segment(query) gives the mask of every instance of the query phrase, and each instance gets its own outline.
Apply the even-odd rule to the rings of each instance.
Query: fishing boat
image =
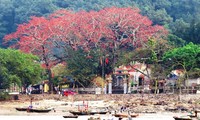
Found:
[[[33,112],[42,113],[46,113],[50,112],[53,108],[47,107],[43,107],[39,108],[29,108],[28,107],[27,112]]]
[[[16,107],[15,109],[18,111],[24,111],[31,112],[44,113],[50,112],[52,109],[53,108],[36,108],[22,107]]]
[[[18,110],[16,111],[27,111],[28,107],[18,107],[14,109]]]
[[[188,116],[192,118],[196,118],[197,116],[194,114],[189,114]]]
[[[43,109],[39,108],[30,108],[32,109],[27,109],[27,112],[32,112],[43,113],[47,113],[51,111],[53,109],[49,108],[43,108],[45,109],[41,108]]]
[[[78,115],[65,115],[67,116],[63,116],[63,118],[78,118]]]
[[[129,117],[134,118],[140,115],[138,114],[131,114],[121,113],[117,113],[113,115],[113,116],[121,118],[128,118]]]
[[[95,114],[89,111],[68,111],[74,115],[93,115]]]
[[[197,115],[200,111],[199,110],[195,110],[195,111],[188,115],[189,117],[193,118],[197,118],[199,116]]]
[[[100,112],[96,111],[91,113],[98,114],[106,114],[108,112],[106,111],[98,111]]]
[[[108,111],[104,109],[99,108],[89,109],[87,108],[89,108],[88,103],[88,102],[83,101],[83,103],[78,105],[78,110],[73,111],[73,110],[68,111],[74,115],[87,115],[102,114],[106,114]]]
[[[101,114],[106,114],[108,112],[106,111],[98,111],[100,112],[96,111],[68,111],[74,115],[88,115]]]

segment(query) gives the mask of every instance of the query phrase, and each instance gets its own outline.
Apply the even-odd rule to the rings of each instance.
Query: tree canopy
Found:
[[[18,50],[6,49],[0,49],[0,89],[4,89],[8,88],[11,83],[14,83],[19,85],[20,86],[28,86],[28,85],[36,83],[41,80],[41,76],[42,70],[39,63],[38,62],[38,57],[34,56],[34,55],[22,53],[22,52]]]
[[[10,33],[16,31],[17,25],[26,22],[30,21],[30,16],[38,16],[36,17],[46,16],[52,13],[57,10],[62,9],[72,10],[77,12],[82,10],[89,11],[93,10],[96,11],[102,10],[103,8],[116,6],[117,7],[137,7],[141,10],[141,14],[147,16],[152,20],[154,24],[164,25],[168,29],[169,29],[171,33],[187,41],[187,43],[191,42],[195,43],[199,43],[199,37],[198,32],[200,20],[200,10],[199,12],[200,0],[181,0],[183,1],[177,0],[133,0],[135,1],[129,0],[86,0],[88,1],[78,0],[74,1],[68,0],[36,0],[32,1],[22,0],[4,0],[0,2],[0,8],[1,6],[0,14],[0,42],[2,45],[2,39],[5,35]],[[11,44],[13,43],[8,43]]]
[[[154,64],[160,62],[163,55],[165,61],[174,57],[179,59],[173,59],[174,68],[179,68],[180,64],[188,70],[199,69],[199,64],[196,64],[195,61],[189,61],[192,63],[187,63],[188,56],[181,57],[177,52],[171,52],[174,51],[181,51],[183,55],[191,55],[193,59],[197,59],[197,63],[199,58],[195,58],[193,52],[183,52],[191,47],[186,49],[184,45],[192,41],[193,45],[190,44],[186,46],[196,47],[199,42],[200,16],[200,12],[198,8],[200,4],[200,0],[181,0],[153,0],[86,0],[88,1],[78,0],[74,1],[68,0],[36,0],[32,1],[20,0],[5,0],[0,2],[0,42],[4,37],[6,47],[11,46],[27,53],[31,53],[38,56],[40,60],[44,65],[47,70],[50,82],[52,77],[51,68],[60,62],[65,61],[70,64],[67,68],[72,70],[71,73],[78,79],[86,75],[100,74],[94,68],[103,71],[103,67],[96,68],[99,60],[109,62],[108,67],[109,69],[113,69],[116,63],[121,64],[130,62],[133,58],[150,64]],[[75,75],[83,66],[76,66],[74,60],[82,65],[86,68],[81,76]],[[83,57],[81,54],[87,55],[90,59]],[[172,50],[164,54],[170,47]],[[74,53],[78,56],[74,56],[70,53]],[[94,63],[88,63],[91,59]],[[83,81],[90,79],[85,77]],[[163,63],[159,63],[162,68]],[[113,71],[107,70],[105,72],[111,72]]]
[[[147,46],[148,38],[154,38],[159,41],[159,40],[167,35],[167,30],[161,26],[157,25],[152,25],[152,22],[146,17],[139,14],[139,9],[135,8],[120,8],[112,7],[103,9],[97,12],[95,11],[86,12],[86,11],[75,12],[64,10],[59,10],[52,14],[47,17],[33,17],[28,23],[20,24],[17,29],[17,31],[11,34],[6,35],[4,39],[7,41],[17,40],[16,44],[13,44],[15,48],[19,48],[21,50],[25,52],[29,52],[39,56],[41,61],[44,61],[45,65],[48,70],[54,65],[61,59],[56,60],[57,53],[54,51],[59,51],[59,55],[65,55],[69,57],[68,51],[70,47],[74,50],[82,49],[87,52],[95,49],[97,52],[97,54],[101,54],[101,56],[107,56],[111,57],[113,63],[114,61],[114,57],[116,57],[111,55],[118,53],[116,51],[122,48],[128,49],[128,47],[133,49]],[[49,78],[50,80],[51,74],[49,70]],[[66,56],[58,56],[62,58]]]
[[[187,45],[183,47],[175,48],[166,52],[163,57],[163,60],[166,61],[166,62],[171,69],[183,69],[188,72],[192,71],[195,72],[195,70],[197,74],[200,74],[200,69],[199,71],[200,65],[200,46],[198,45],[192,44],[194,43],[191,43],[187,44]]]

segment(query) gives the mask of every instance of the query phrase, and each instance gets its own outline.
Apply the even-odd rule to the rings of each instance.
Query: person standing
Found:
[[[44,85],[40,84],[40,93],[43,94],[43,86]]]

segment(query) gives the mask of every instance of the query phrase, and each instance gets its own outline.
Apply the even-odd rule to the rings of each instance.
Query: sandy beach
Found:
[[[78,110],[78,105],[79,107],[83,104],[87,104],[89,109],[102,108],[106,108],[110,111],[115,111],[119,112],[121,106],[127,106],[125,112],[128,111],[139,114],[139,116],[135,118],[132,118],[132,120],[174,120],[173,116],[185,116],[189,114],[192,110],[200,108],[199,104],[199,100],[200,96],[198,95],[181,95],[181,101],[179,101],[175,95],[165,95],[167,94],[159,95],[147,95],[141,96],[140,94],[128,95],[130,94],[124,95],[83,95],[67,96],[51,95],[45,94],[47,95],[32,95],[33,99],[32,105],[36,108],[47,107],[53,108],[54,109],[47,113],[35,113],[23,111],[18,111],[14,108],[19,107],[28,107],[30,104],[30,97],[26,95],[19,95],[19,100],[15,100],[3,101],[0,102],[0,120],[16,119],[20,119],[36,120],[40,119],[44,120],[46,119],[51,120],[60,120],[64,119],[73,120],[87,120],[91,117],[95,118],[99,118],[102,120],[117,120],[119,119],[111,115],[113,114],[108,113],[104,115],[100,115],[98,114],[94,115],[80,116],[77,118],[63,118],[63,116],[68,115],[72,115],[68,110]],[[122,119],[127,120],[127,117]],[[161,102],[163,104],[157,104]]]

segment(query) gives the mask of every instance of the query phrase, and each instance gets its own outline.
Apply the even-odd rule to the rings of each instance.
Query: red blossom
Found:
[[[51,55],[53,54],[52,50],[55,48],[60,49],[64,47],[70,47],[76,50],[80,47],[84,48],[86,52],[95,47],[104,50],[107,48],[119,47],[120,45],[131,44],[136,47],[140,47],[144,46],[148,39],[153,37],[159,40],[159,38],[166,35],[167,31],[161,26],[156,25],[154,26],[152,25],[152,21],[145,16],[141,16],[139,8],[125,8],[109,7],[111,8],[106,8],[99,11],[95,11],[85,12],[87,11],[74,12],[66,10],[59,10],[45,18],[46,17],[31,17],[31,19],[28,23],[20,24],[15,32],[7,35],[4,38],[5,42],[15,39],[19,41],[13,46],[22,50],[22,51],[32,53],[38,55],[41,59],[47,61],[50,67],[55,64],[50,62],[52,62]]]

